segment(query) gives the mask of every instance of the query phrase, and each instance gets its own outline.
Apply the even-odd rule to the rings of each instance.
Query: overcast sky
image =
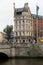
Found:
[[[24,5],[24,3],[28,2],[28,6],[30,7],[31,13],[36,14],[36,5],[40,6],[39,7],[39,15],[42,15],[43,17],[43,0],[0,0],[0,32],[4,30],[3,29],[7,26],[5,25],[13,25],[14,27],[14,13],[13,15],[14,11],[14,7],[13,4],[15,1],[15,7],[19,8],[17,7],[23,7]]]

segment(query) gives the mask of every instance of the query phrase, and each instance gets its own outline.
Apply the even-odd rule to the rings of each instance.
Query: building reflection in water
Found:
[[[0,62],[0,65],[43,65],[43,59],[9,59],[8,61],[4,62]]]

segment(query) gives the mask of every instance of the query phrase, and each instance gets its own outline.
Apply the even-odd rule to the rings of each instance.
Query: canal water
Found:
[[[0,65],[43,65],[43,59],[10,59],[8,60],[3,62],[2,60],[0,63]]]

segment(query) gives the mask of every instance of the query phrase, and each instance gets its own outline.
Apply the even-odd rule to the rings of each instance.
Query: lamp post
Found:
[[[36,20],[37,28],[36,26],[37,30],[37,44],[38,42],[38,12],[39,8],[40,7],[36,6]]]

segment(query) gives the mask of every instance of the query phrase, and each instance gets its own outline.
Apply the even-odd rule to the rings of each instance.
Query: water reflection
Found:
[[[39,59],[41,60],[37,59],[9,59],[8,61],[4,62],[0,62],[0,65],[43,65],[43,60]]]

